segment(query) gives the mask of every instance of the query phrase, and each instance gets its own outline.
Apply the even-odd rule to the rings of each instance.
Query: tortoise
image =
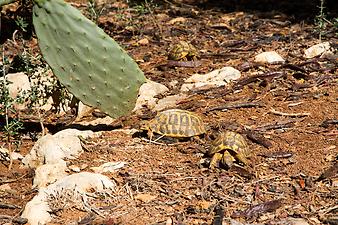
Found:
[[[169,52],[168,59],[171,60],[180,61],[197,60],[198,55],[198,51],[197,50],[193,45],[189,43],[184,41],[180,41],[178,44],[174,45],[172,49]]]
[[[247,158],[250,154],[248,146],[243,136],[238,133],[230,131],[227,131],[222,133],[214,140],[212,144],[212,148],[208,151],[208,155],[212,157],[210,164],[210,168],[218,167],[222,165],[228,168],[232,167],[235,162],[247,165]]]
[[[158,113],[155,118],[143,124],[142,130],[147,130],[150,141],[152,138],[154,133],[160,134],[161,136],[177,138],[185,138],[189,137],[198,136],[205,133],[206,129],[204,124],[201,118],[196,114],[189,111],[178,109],[170,109]]]

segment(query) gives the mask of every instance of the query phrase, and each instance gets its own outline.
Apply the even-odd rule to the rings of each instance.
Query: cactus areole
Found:
[[[134,107],[138,94],[139,88],[146,80],[143,73],[133,59],[111,38],[91,21],[82,15],[80,11],[61,0],[34,0],[35,4],[33,10],[33,23],[38,39],[40,49],[45,59],[54,73],[60,81],[70,92],[84,103],[97,108],[114,118],[128,114]]]

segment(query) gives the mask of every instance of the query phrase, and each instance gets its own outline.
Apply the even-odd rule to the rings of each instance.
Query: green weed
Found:
[[[95,0],[88,0],[87,5],[87,11],[89,15],[89,19],[98,24],[98,20],[102,14],[105,8],[105,5],[99,6]]]

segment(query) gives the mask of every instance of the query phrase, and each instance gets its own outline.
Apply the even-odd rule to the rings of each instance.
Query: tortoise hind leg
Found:
[[[230,168],[231,168],[236,160],[235,159],[228,151],[225,151],[222,156],[222,160],[221,161],[223,166],[224,166],[229,169]]]
[[[209,168],[214,169],[212,168],[218,167],[219,169],[222,165],[223,166],[229,169],[233,164],[235,160],[233,156],[227,151],[226,151],[223,153],[218,152],[214,154],[211,160]]]
[[[212,169],[217,168],[215,167],[220,167],[220,163],[222,159],[223,155],[224,154],[219,153],[215,153],[212,158],[210,162],[209,168]]]

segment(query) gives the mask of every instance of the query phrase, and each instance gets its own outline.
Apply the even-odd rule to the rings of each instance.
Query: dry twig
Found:
[[[263,131],[277,129],[283,129],[292,127],[295,124],[293,123],[299,122],[303,120],[303,118],[301,119],[293,119],[284,121],[276,122],[272,123],[274,124],[269,124],[254,128],[252,129],[258,131]]]
[[[220,110],[224,111],[230,109],[242,108],[257,107],[263,107],[263,104],[259,102],[240,102],[242,103],[227,104],[219,106],[213,107],[210,108],[205,111],[211,111]]]
[[[295,117],[302,117],[311,115],[311,113],[306,113],[308,112],[302,113],[289,113],[281,112],[271,108],[270,111],[272,113],[276,115],[284,116]]]

